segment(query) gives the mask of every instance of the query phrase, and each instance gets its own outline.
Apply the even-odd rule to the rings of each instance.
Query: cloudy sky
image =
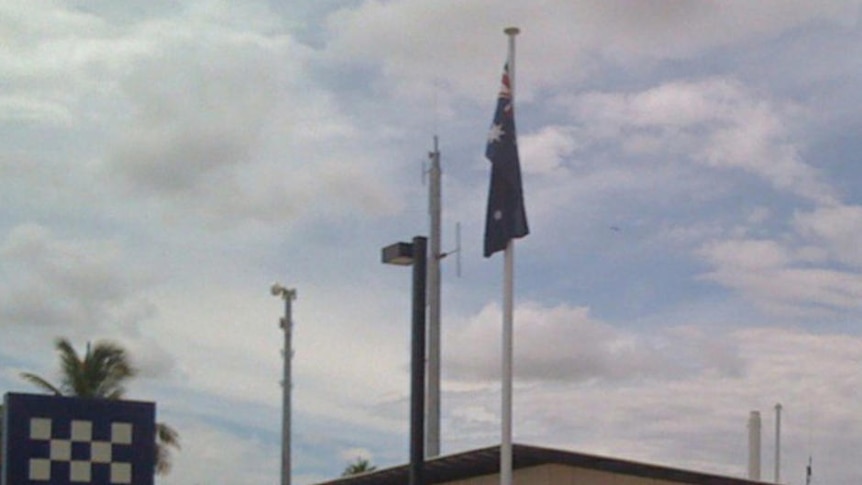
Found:
[[[810,455],[816,483],[846,485],[862,483],[862,216],[862,141],[862,31],[858,1],[545,0],[533,2],[469,0],[118,1],[14,0],[0,3],[0,391],[30,391],[20,371],[55,377],[54,338],[65,335],[78,345],[108,337],[129,347],[141,372],[129,397],[157,401],[159,418],[178,428],[184,445],[165,484],[276,484],[279,466],[282,303],[268,292],[273,280],[294,288],[294,482],[303,485],[337,476],[347,463],[361,456],[384,468],[407,459],[410,270],[380,264],[380,247],[427,232],[427,189],[421,175],[436,133],[443,159],[444,249],[455,249],[455,223],[462,226],[462,272],[457,278],[454,258],[443,262],[443,453],[498,444],[501,257],[481,258],[481,245],[489,165],[482,155],[507,47],[503,27],[518,25],[517,116],[525,195],[532,234],[518,243],[516,260],[515,441],[739,476],[746,475],[746,422],[751,409],[763,412],[764,478],[772,478],[774,404],[782,403],[782,479],[802,485]]]

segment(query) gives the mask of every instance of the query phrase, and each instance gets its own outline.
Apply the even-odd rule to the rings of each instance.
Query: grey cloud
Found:
[[[143,282],[123,260],[118,247],[113,242],[61,240],[44,227],[36,225],[22,225],[13,229],[0,247],[0,259],[3,263],[0,273],[0,314],[5,324],[43,325],[73,328],[100,328],[111,320],[136,313],[139,302],[134,302],[133,293]]]
[[[691,330],[687,332],[679,329],[651,336],[620,330],[589,316],[588,309],[564,306],[545,308],[535,304],[519,305],[517,312],[515,332],[515,356],[517,377],[526,381],[551,382],[629,381],[635,379],[676,379],[687,375],[708,372],[729,375],[741,373],[743,363],[733,349],[726,343]],[[500,312],[490,305],[463,328],[448,335],[449,346],[447,364],[456,381],[481,382],[499,378]]]
[[[217,190],[218,186],[205,187],[212,174],[249,164],[255,144],[276,103],[279,90],[275,81],[278,72],[267,65],[274,53],[267,53],[252,43],[235,45],[226,40],[218,45],[206,47],[201,45],[178,42],[161,46],[167,51],[140,64],[125,82],[125,92],[138,113],[109,160],[111,171],[120,175],[131,185],[147,192],[170,193],[198,190]]]
[[[120,173],[130,184],[147,192],[171,194],[206,190],[207,181],[215,182],[209,175],[218,172],[220,168],[242,163],[249,153],[249,142],[224,129],[189,126],[172,131],[164,130],[140,131],[124,144],[114,155],[115,171]],[[209,190],[218,190],[213,183]]]
[[[176,359],[156,342],[141,333],[142,325],[156,316],[157,310],[142,294],[149,284],[145,273],[125,258],[120,246],[115,241],[62,239],[45,227],[26,223],[12,229],[4,240],[0,240],[0,325],[26,336],[28,340],[46,347],[58,336],[68,337],[76,345],[103,338],[119,341],[129,350],[134,364],[144,377],[164,377],[176,368]],[[17,348],[4,349],[4,357],[19,355],[28,361],[36,359]]]

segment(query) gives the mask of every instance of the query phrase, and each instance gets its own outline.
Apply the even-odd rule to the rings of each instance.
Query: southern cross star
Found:
[[[501,124],[494,124],[491,128],[488,137],[488,143],[494,143],[499,142],[504,132]]]

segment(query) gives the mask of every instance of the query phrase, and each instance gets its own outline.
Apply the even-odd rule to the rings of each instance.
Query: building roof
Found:
[[[619,459],[527,445],[513,444],[513,469],[518,469],[551,464],[556,464],[633,476],[658,479],[680,483],[704,485],[755,485],[764,483],[740,478],[735,478]],[[500,446],[493,446],[444,456],[426,460],[424,471],[426,484],[437,484],[498,473],[500,465]],[[409,465],[398,466],[324,482],[317,485],[402,485],[409,482]]]

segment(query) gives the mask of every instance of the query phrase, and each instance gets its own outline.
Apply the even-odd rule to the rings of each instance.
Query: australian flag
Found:
[[[502,78],[502,85],[498,96],[495,114],[488,137],[486,155],[492,166],[486,220],[484,247],[484,256],[489,257],[494,253],[505,249],[511,239],[523,237],[529,233],[524,203],[519,157],[517,147],[514,114],[508,64],[506,64]]]

